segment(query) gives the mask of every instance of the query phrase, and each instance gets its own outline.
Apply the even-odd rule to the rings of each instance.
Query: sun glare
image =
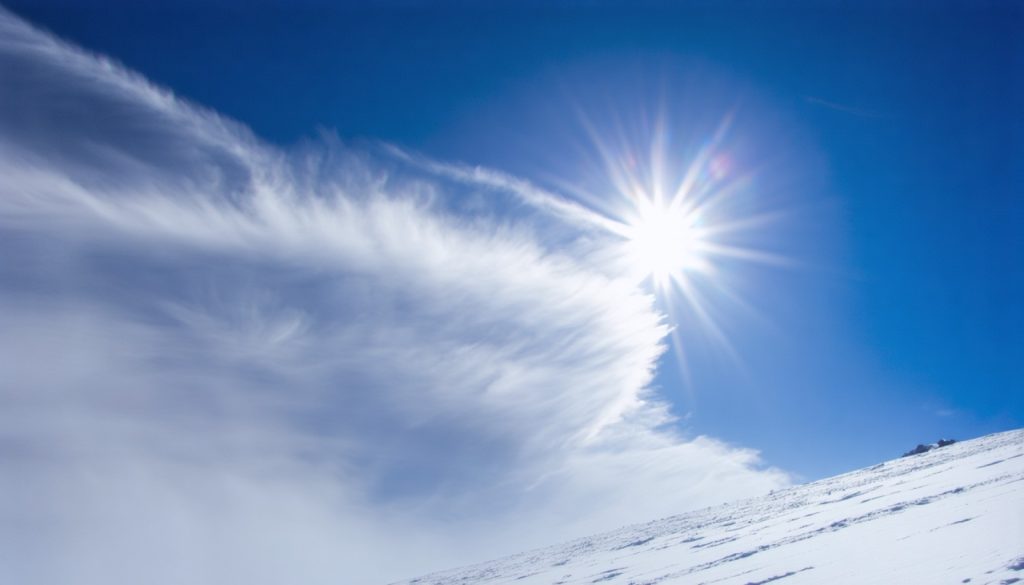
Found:
[[[763,238],[756,233],[785,215],[781,210],[771,210],[751,198],[757,192],[754,172],[728,139],[733,115],[726,115],[715,130],[698,143],[672,144],[668,127],[661,121],[655,124],[650,144],[609,144],[589,125],[602,167],[598,173],[612,192],[590,200],[606,202],[594,222],[615,236],[611,250],[624,275],[648,287],[658,296],[672,329],[673,348],[684,375],[688,379],[680,324],[690,333],[694,326],[739,362],[725,330],[716,322],[722,311],[731,306],[754,309],[733,286],[741,263],[789,266],[789,260],[755,244]]]
[[[696,225],[694,214],[688,213],[677,205],[658,203],[641,194],[637,199],[635,218],[628,222],[625,234],[629,259],[641,274],[649,276],[659,288],[668,285],[673,275],[700,268],[701,256],[699,249],[699,231]]]
[[[646,158],[636,155],[645,149],[625,147],[614,148],[594,137],[605,167],[606,176],[615,192],[613,212],[607,216],[607,228],[620,238],[621,258],[630,273],[640,281],[647,281],[657,293],[667,298],[680,295],[695,312],[710,319],[700,288],[712,289],[736,299],[723,279],[725,275],[724,265],[740,261],[785,265],[785,259],[751,246],[749,238],[740,238],[777,219],[779,212],[756,211],[750,204],[752,174],[744,170],[726,144],[732,115],[725,117],[714,132],[696,149],[684,148],[693,154],[679,158],[667,138],[668,131],[662,124],[658,125]]]

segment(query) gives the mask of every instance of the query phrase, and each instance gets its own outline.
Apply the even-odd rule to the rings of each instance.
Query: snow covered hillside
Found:
[[[1024,430],[1015,430],[958,443],[757,498],[688,513],[470,567],[430,575],[402,583],[410,585],[454,585],[514,583],[518,585],[644,585],[678,583],[785,585],[848,583],[922,584],[965,583],[976,585],[1024,582]]]

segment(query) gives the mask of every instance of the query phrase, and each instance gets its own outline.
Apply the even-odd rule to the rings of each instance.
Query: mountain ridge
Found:
[[[756,497],[693,511],[457,569],[446,570],[392,585],[467,585],[471,584],[566,585],[599,583],[603,585],[644,585],[718,583],[743,585],[833,583],[931,583],[1010,584],[1024,579],[1024,428],[964,441]]]

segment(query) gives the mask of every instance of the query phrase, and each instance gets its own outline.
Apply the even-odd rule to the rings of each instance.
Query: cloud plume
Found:
[[[496,195],[479,205],[459,207],[481,177],[379,159],[325,139],[289,151],[264,143],[239,124],[184,101],[104,58],[71,46],[0,9],[0,576],[6,583],[375,583],[784,485],[786,476],[762,467],[753,452],[675,431],[666,404],[648,387],[668,330],[650,296],[627,279],[594,268],[541,233],[554,225],[508,214]]]

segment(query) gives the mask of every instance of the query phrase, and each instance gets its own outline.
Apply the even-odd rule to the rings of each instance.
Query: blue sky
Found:
[[[363,579],[395,578],[864,466],[940,437],[964,438],[1022,426],[1024,340],[1024,180],[1021,9],[1003,3],[715,8],[706,4],[482,7],[393,4],[354,8],[327,3],[95,3],[36,0],[5,5],[45,34],[5,14],[1,72],[11,80],[0,92],[6,202],[0,212],[5,358],[16,387],[5,390],[13,471],[26,478],[18,493],[21,522],[45,527],[28,539],[8,531],[26,560],[55,547],[77,568],[95,553],[66,526],[101,532],[100,543],[135,543],[148,532],[136,520],[155,507],[179,512],[151,519],[164,551],[138,550],[139,558],[194,560],[201,547],[188,534],[271,532],[282,527],[301,535],[290,551],[269,535],[217,550],[227,559],[247,559],[263,549],[280,552],[260,575],[309,566],[308,581],[330,574],[335,547],[348,546]],[[677,290],[634,277],[638,260],[591,219],[622,219],[624,183],[648,189],[656,156],[664,156],[663,187],[673,190],[691,168],[713,192],[730,193],[705,214],[706,228],[751,220],[722,243],[747,254],[703,257],[709,267],[682,275],[698,291],[706,317]],[[175,579],[230,579],[245,574],[240,561]],[[385,545],[407,559],[385,571],[371,567]],[[34,493],[63,497],[69,509],[47,508]],[[253,509],[276,512],[253,523]],[[90,476],[103,468],[110,487]]]

